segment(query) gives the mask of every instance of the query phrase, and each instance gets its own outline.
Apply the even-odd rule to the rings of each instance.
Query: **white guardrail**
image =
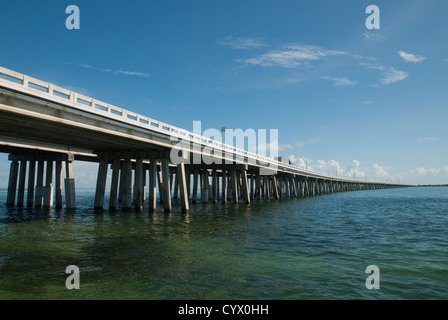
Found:
[[[54,85],[2,67],[0,67],[0,86],[21,92],[58,103],[67,105],[73,108],[103,116],[174,137],[206,146],[215,148],[225,152],[249,158],[273,165],[277,168],[281,168],[298,173],[318,178],[350,182],[359,182],[374,183],[371,181],[365,181],[353,180],[327,175],[304,169],[244,150],[188,131],[115,106]]]

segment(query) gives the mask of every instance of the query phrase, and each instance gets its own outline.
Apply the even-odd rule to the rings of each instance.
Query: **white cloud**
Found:
[[[117,70],[116,72],[117,74],[121,74],[135,76],[146,77],[150,77],[151,75],[147,73],[140,72],[128,71],[121,70]]]
[[[219,45],[230,47],[234,49],[248,50],[249,49],[258,49],[266,46],[265,42],[261,40],[256,38],[242,37],[230,37],[230,36],[218,42]]]
[[[325,76],[321,78],[332,82],[333,82],[334,86],[342,87],[345,86],[352,86],[356,84],[358,82],[350,80],[349,79],[344,77],[340,78],[336,78],[328,76]]]
[[[315,46],[304,46],[293,44],[290,45],[284,46],[282,50],[272,50],[257,57],[245,60],[246,63],[254,65],[258,65],[264,67],[272,67],[277,66],[287,68],[292,68],[309,67],[309,61],[314,61],[329,56],[345,54],[345,52],[325,49]]]
[[[283,152],[285,151],[293,148],[293,146],[289,144],[282,144],[278,146],[278,150],[279,152]]]
[[[119,74],[135,76],[146,77],[150,77],[151,75],[147,73],[142,72],[130,71],[119,69],[114,72],[114,70],[105,68],[101,68],[97,67],[87,64],[78,64],[76,65],[84,68],[107,73],[112,72],[116,73],[114,74]],[[65,64],[70,64],[72,63],[65,62]]]
[[[425,138],[420,138],[415,141],[418,143],[422,143],[428,141],[439,141],[440,139],[441,138],[432,137],[429,137]]]
[[[366,40],[379,41],[383,41],[388,39],[383,35],[376,32],[366,32],[362,34],[364,36]]]
[[[361,62],[360,65],[372,70],[376,70],[380,72],[383,76],[381,80],[381,84],[386,85],[398,82],[399,81],[406,79],[408,77],[408,73],[404,71],[398,70],[393,67],[381,65],[382,64],[375,64],[363,62]]]
[[[389,177],[389,173],[385,170],[385,168],[380,166],[376,163],[374,163],[372,167],[373,168],[373,172],[372,173],[375,179],[381,179],[379,180]]]
[[[77,65],[87,69],[91,69],[96,71],[105,72],[112,72],[112,70],[110,69],[105,69],[96,67],[86,64],[79,64]]]
[[[290,155],[288,158],[290,159],[292,164],[300,168],[306,169],[312,171],[313,171],[313,168],[309,165],[314,161],[311,159],[303,157],[295,158],[295,156],[294,155]]]
[[[427,169],[424,167],[419,167],[415,169],[410,171],[412,173],[410,174],[422,176],[429,174],[437,175],[438,174],[441,172],[441,169],[433,168]],[[443,170],[445,170],[446,167],[442,169]]]
[[[384,77],[381,81],[381,83],[386,85],[389,84],[395,83],[402,80],[406,79],[408,77],[408,73],[404,71],[398,70],[392,67],[387,67],[383,72]]]
[[[406,62],[415,63],[420,63],[422,62],[427,58],[425,57],[408,53],[404,51],[398,51],[398,53]]]
[[[313,139],[305,140],[299,140],[294,143],[295,146],[300,148],[303,147],[308,144],[312,144],[317,143],[321,141],[320,139],[312,138]]]
[[[365,100],[360,102],[363,104],[368,105],[373,104],[373,101],[369,100]]]

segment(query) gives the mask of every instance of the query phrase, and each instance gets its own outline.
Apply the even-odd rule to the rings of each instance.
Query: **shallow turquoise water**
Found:
[[[3,189],[0,193],[0,299],[355,299],[448,299],[448,188],[440,187],[347,192],[300,199],[254,200],[249,207],[243,204],[204,204],[192,205],[189,215],[183,215],[177,205],[171,214],[140,212],[107,211],[98,212],[90,209],[93,203],[93,192],[89,190],[77,190],[78,210],[70,212],[63,210],[7,209],[4,205],[6,194]],[[77,265],[80,270],[80,290],[67,290],[65,268],[69,265]],[[365,283],[368,276],[365,271],[368,265],[377,265],[380,270],[380,290],[367,290]]]

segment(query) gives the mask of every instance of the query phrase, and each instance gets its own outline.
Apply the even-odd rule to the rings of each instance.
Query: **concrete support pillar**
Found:
[[[179,189],[179,178],[177,172],[174,177],[174,184],[173,199],[178,199]]]
[[[40,208],[43,206],[43,198],[44,178],[44,161],[40,160],[38,162],[37,177],[35,193],[35,199],[34,203],[35,207]]]
[[[192,203],[197,203],[197,194],[199,179],[199,169],[196,168],[194,171],[193,182]]]
[[[250,195],[253,200],[255,197],[255,176],[256,175],[252,174],[250,176]]]
[[[298,178],[296,176],[292,176],[292,181],[293,191],[294,197],[298,197],[298,185],[297,187],[298,182]]]
[[[181,200],[182,210],[184,213],[188,213],[189,209],[189,203],[187,191],[187,186],[185,172],[185,166],[183,162],[181,162],[177,167],[177,172],[176,176],[178,177],[177,181],[178,181],[180,193]]]
[[[56,166],[55,173],[55,194],[56,208],[60,209],[63,205],[62,182],[62,161],[59,160],[55,162]]]
[[[12,160],[10,166],[9,182],[8,187],[7,200],[6,205],[9,206],[14,206],[16,198],[17,187],[17,183],[19,168],[19,162],[15,160]]]
[[[165,213],[170,213],[172,209],[171,202],[171,193],[170,180],[169,159],[165,158],[161,160],[162,168],[161,167],[162,172],[163,192],[163,204]]]
[[[137,159],[136,161],[136,165],[134,174],[135,188],[134,192],[135,194],[135,208],[138,212],[143,210],[144,202],[144,184],[143,180],[144,180],[143,159]]]
[[[116,209],[117,205],[117,200],[119,183],[120,169],[121,163],[120,159],[115,159],[113,160],[112,169],[112,177],[110,189],[109,209],[112,210]]]
[[[186,180],[187,188],[187,196],[189,200],[190,198],[191,192],[191,174],[190,169],[188,165],[185,165]]]
[[[290,197],[290,182],[289,175],[285,175],[287,176],[284,176],[285,190],[285,196]]]
[[[35,181],[36,165],[36,161],[34,160],[30,160],[29,164],[28,177],[27,200],[27,207],[29,208],[33,207],[34,201],[34,189]]]
[[[215,168],[212,172],[212,203],[217,203],[218,195],[217,193],[218,189],[218,176],[216,171]]]
[[[271,189],[270,176],[266,176],[268,175],[264,176],[265,185],[265,189],[266,199],[270,199],[271,195]]]
[[[256,185],[255,197],[259,199],[263,198],[262,197],[261,184],[261,177],[258,173],[256,176],[256,180],[255,187]]]
[[[19,207],[23,207],[24,203],[25,185],[26,176],[27,162],[26,160],[21,160],[20,163],[19,183],[19,185],[17,197],[17,206]]]
[[[271,178],[272,187],[273,195],[274,199],[278,200],[279,199],[278,186],[277,182],[276,175],[272,175]]]
[[[234,203],[238,203],[238,183],[237,178],[236,169],[232,169],[231,172],[231,184],[233,201]]]
[[[243,170],[242,171],[242,191],[243,197],[247,204],[250,204],[250,198],[249,185],[247,177],[247,173],[245,169]]]
[[[149,211],[151,212],[155,212],[156,210],[157,185],[157,165],[156,161],[154,158],[150,159],[149,178]]]
[[[221,181],[222,185],[221,189],[222,195],[222,203],[226,203],[227,201],[227,173],[225,169],[223,169],[222,172],[222,179]]]
[[[98,168],[98,172],[96,186],[95,199],[94,204],[94,208],[95,210],[99,210],[103,209],[104,205],[105,189],[107,177],[108,163],[106,160],[100,160]]]
[[[75,209],[76,207],[76,196],[75,185],[75,181],[73,173],[72,161],[68,160],[67,162],[66,160],[66,171],[65,186],[66,208],[69,209]]]
[[[132,163],[130,159],[125,159],[123,163],[123,168],[121,169],[122,191],[122,209],[125,210],[130,210],[132,207]]]
[[[161,165],[158,169],[157,176],[158,180],[159,198],[161,203],[163,204],[164,203],[164,199],[163,190],[164,192],[163,183],[162,171],[162,167]],[[169,181],[169,178],[166,180]],[[169,172],[168,175],[169,177]]]
[[[209,183],[208,172],[205,168],[202,173],[201,192],[201,199],[202,203],[207,203],[209,200]]]
[[[46,183],[44,189],[43,206],[47,208],[51,208],[53,205],[53,193],[54,193],[52,181],[53,179],[53,161],[47,161],[46,170]]]

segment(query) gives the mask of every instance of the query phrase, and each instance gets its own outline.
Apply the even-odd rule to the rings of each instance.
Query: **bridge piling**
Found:
[[[8,187],[7,200],[6,205],[9,206],[14,206],[16,198],[17,185],[17,181],[19,169],[19,162],[16,160],[12,160],[10,166],[9,182]]]
[[[53,179],[53,162],[52,160],[48,160],[47,162],[46,160],[46,179],[45,186],[43,189],[43,207],[46,208],[51,208],[53,207],[53,203],[54,189],[52,181]]]
[[[163,158],[162,160],[161,158],[162,168],[161,170],[162,174],[162,184],[163,192],[162,190],[163,198],[163,202],[164,210],[166,213],[170,213],[172,209],[171,200],[170,176],[169,163],[169,159],[167,158]]]
[[[27,196],[27,206],[28,208],[32,208],[34,204],[34,189],[36,170],[36,161],[34,160],[30,160],[29,163],[28,179]]]
[[[116,209],[117,205],[117,197],[119,182],[120,169],[121,163],[120,159],[115,159],[113,160],[112,169],[112,178],[110,188],[110,190],[109,209],[113,210]]]
[[[105,192],[106,182],[107,176],[108,164],[107,160],[103,159],[99,161],[98,169],[98,173],[97,177],[96,188],[94,204],[94,208],[95,210],[99,210],[103,209],[104,204]]]
[[[55,161],[56,166],[55,167],[55,202],[56,208],[60,209],[61,208],[63,207],[63,203],[62,184],[62,161],[60,160],[56,160],[58,161]]]
[[[155,157],[150,159],[149,176],[149,211],[151,212],[155,212],[156,210],[157,185],[157,165]]]

